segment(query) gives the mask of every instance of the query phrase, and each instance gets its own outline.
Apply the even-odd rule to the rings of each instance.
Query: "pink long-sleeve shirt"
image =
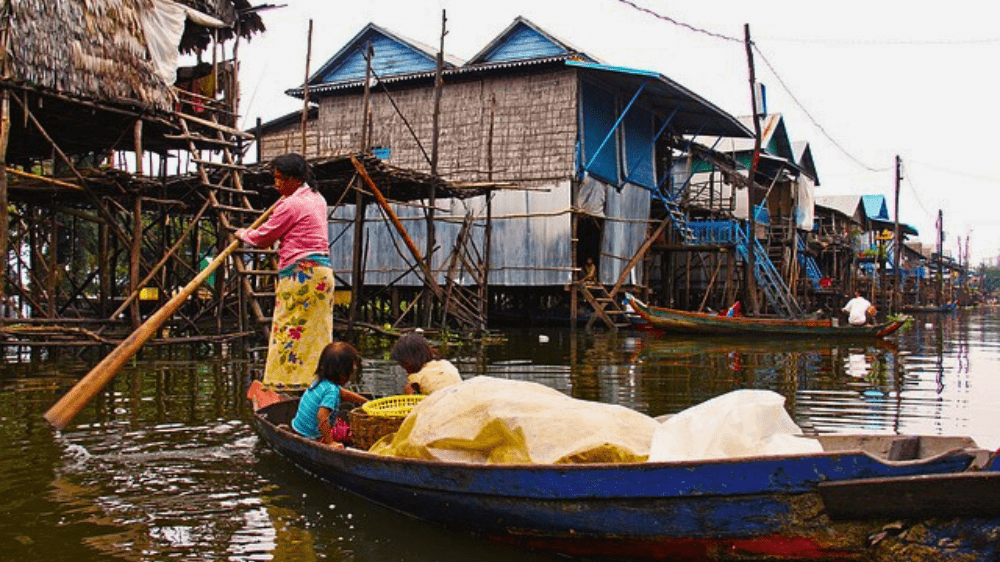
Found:
[[[301,258],[311,254],[329,255],[327,212],[327,202],[322,195],[304,184],[291,195],[279,201],[269,219],[257,229],[239,231],[238,235],[243,241],[256,247],[267,247],[280,240],[278,270],[282,270]]]

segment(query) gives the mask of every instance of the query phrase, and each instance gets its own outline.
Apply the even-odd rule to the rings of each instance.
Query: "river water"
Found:
[[[52,430],[41,416],[92,365],[68,360],[25,362],[8,357],[0,373],[0,560],[257,561],[460,561],[555,560],[551,556],[490,545],[474,537],[423,524],[346,494],[299,470],[264,447],[253,433],[244,389],[260,364],[233,348],[147,348],[63,431]],[[783,395],[794,419],[805,431],[946,434],[970,435],[985,447],[1000,448],[1000,310],[981,308],[942,315],[919,316],[902,334],[882,342],[776,341],[677,338],[642,334],[591,334],[544,328],[503,332],[499,342],[474,346],[449,346],[447,352],[466,377],[479,374],[538,382],[578,398],[624,405],[653,416],[674,412],[737,388],[771,389]],[[379,394],[396,394],[402,386],[403,373],[389,362],[385,345],[372,341],[360,346],[367,360],[359,389]]]

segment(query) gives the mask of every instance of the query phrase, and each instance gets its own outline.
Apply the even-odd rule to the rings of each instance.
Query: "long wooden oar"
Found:
[[[240,240],[234,240],[222,252],[185,286],[125,339],[44,414],[45,419],[57,429],[63,429],[103,387],[120,371],[123,366],[139,349],[170,317],[187,299],[226,259],[241,244]],[[257,228],[268,218],[275,208],[276,203],[255,220],[250,228]]]

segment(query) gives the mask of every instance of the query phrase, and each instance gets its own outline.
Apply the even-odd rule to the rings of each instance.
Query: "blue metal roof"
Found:
[[[368,24],[338,52],[319,68],[309,79],[310,86],[363,81],[367,65],[364,52],[368,44],[372,46],[372,68],[378,77],[386,77],[436,71],[436,51],[431,47],[403,37],[373,24]],[[461,62],[451,57],[446,57],[445,68],[452,68]]]
[[[645,87],[641,98],[648,107],[668,114],[678,109],[671,123],[673,129],[683,134],[701,134],[734,137],[752,137],[753,133],[736,118],[679,84],[656,72],[582,61],[566,60],[566,65],[580,70],[583,78],[594,81],[604,86],[623,90],[631,95],[645,82]]]
[[[466,63],[468,65],[541,58],[573,54],[582,59],[592,61],[596,59],[538,27],[524,17],[518,16],[512,23]]]
[[[482,62],[495,62],[552,56],[567,53],[566,49],[550,41],[540,33],[523,25],[517,29],[503,41],[482,57]]]
[[[862,195],[861,198],[866,215],[870,219],[875,219],[890,220],[884,195]]]

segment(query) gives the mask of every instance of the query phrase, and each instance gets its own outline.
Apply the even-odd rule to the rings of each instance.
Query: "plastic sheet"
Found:
[[[525,463],[545,464],[603,462],[642,462],[647,458],[652,437],[658,426],[657,422],[648,416],[624,407],[575,399],[538,383],[479,376],[435,392],[417,405],[394,436],[384,438],[372,447],[371,452],[389,456],[494,464]]]
[[[783,408],[785,397],[772,391],[760,390],[736,390],[712,399],[682,411],[666,420],[656,429],[650,449],[649,461],[682,461],[768,455],[817,453],[823,450],[818,440],[801,437],[802,432]]]

